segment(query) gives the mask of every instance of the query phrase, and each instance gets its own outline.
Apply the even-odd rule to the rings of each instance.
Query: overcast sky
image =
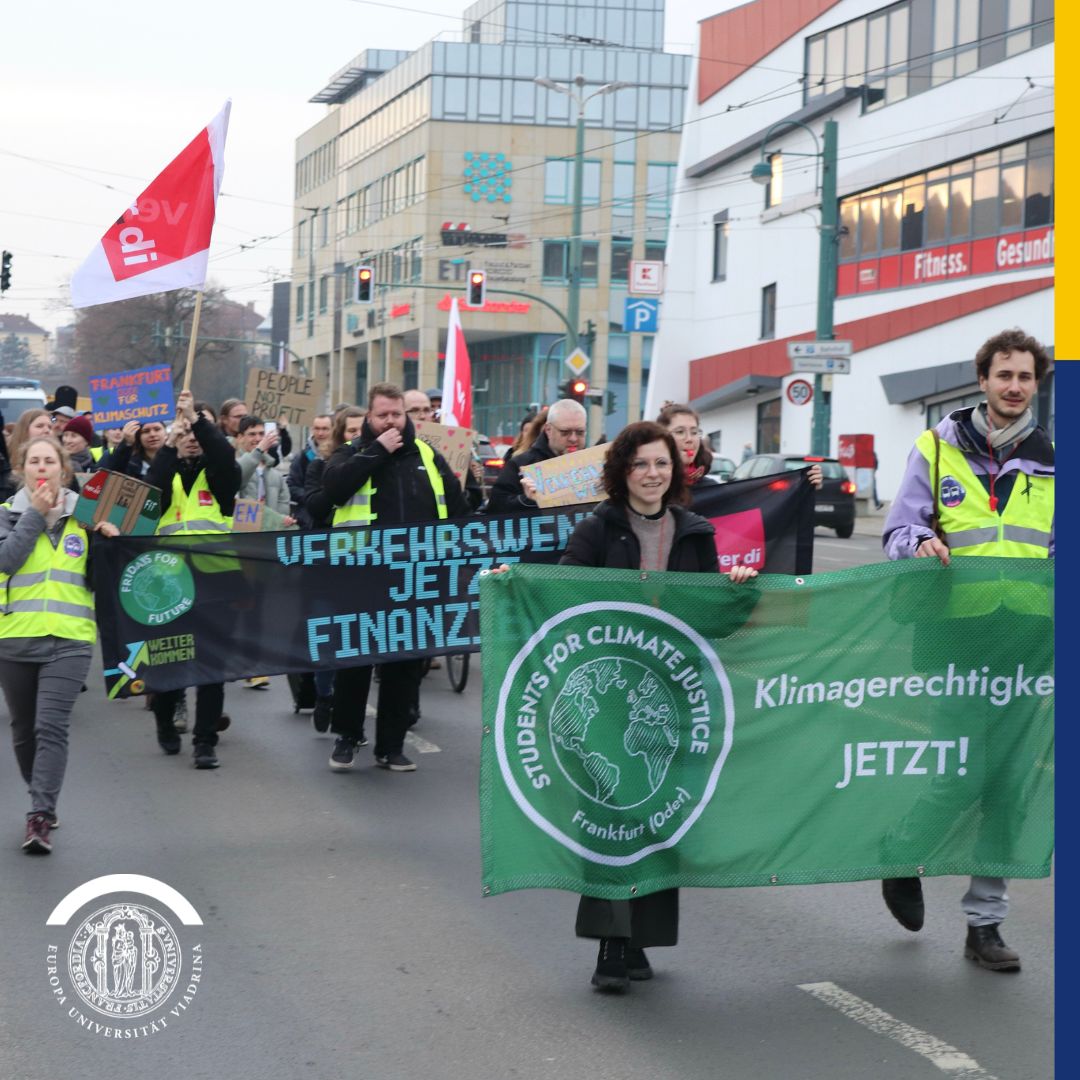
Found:
[[[325,106],[307,103],[337,70],[366,48],[413,49],[440,35],[458,40],[466,0],[270,0],[187,0],[177,5],[130,0],[55,0],[51,3],[4,4],[0,90],[0,246],[14,253],[13,286],[0,302],[0,312],[25,314],[50,331],[72,320],[64,285],[109,224],[217,112],[226,98],[233,98],[223,187],[211,253],[210,276],[240,302],[254,301],[259,312],[268,315],[273,274],[287,275],[290,268],[290,229],[295,137],[325,114]],[[668,0],[666,38],[670,51],[693,53],[697,20],[732,5],[732,0]],[[276,235],[248,251],[239,246]]]

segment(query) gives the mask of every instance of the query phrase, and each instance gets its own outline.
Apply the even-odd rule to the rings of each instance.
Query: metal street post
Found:
[[[819,341],[832,340],[834,331],[834,308],[837,267],[838,213],[837,194],[837,123],[832,119],[824,123],[823,145],[808,126],[795,120],[782,120],[771,126],[766,132],[761,145],[761,160],[751,169],[751,178],[762,185],[770,182],[772,169],[767,160],[767,142],[775,130],[788,126],[800,127],[812,137],[817,152],[810,154],[785,151],[785,155],[818,158],[821,164],[821,175],[816,187],[821,196],[821,220],[819,228],[819,252],[816,336]],[[819,371],[814,378],[811,451],[816,456],[828,457],[831,441],[831,403],[826,401],[823,386],[823,376]]]

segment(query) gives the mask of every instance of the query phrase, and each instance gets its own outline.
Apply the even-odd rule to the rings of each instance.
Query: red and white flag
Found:
[[[444,425],[472,428],[472,391],[471,366],[459,317],[458,301],[456,297],[451,302],[448,327],[440,421]]]
[[[130,205],[111,226],[71,278],[72,305],[78,308],[183,288],[201,289],[205,284],[211,236],[224,167],[224,152],[231,102],[226,102],[221,111]]]

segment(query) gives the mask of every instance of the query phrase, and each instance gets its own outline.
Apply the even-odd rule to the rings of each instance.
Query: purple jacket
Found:
[[[986,450],[980,450],[971,437],[970,415],[973,409],[965,408],[954,412],[937,424],[936,429],[942,440],[962,450],[979,480],[995,473],[995,493],[999,495],[1003,509],[1019,474],[1054,475],[1054,447],[1046,432],[1038,426],[1003,464],[998,464]],[[883,547],[890,560],[914,557],[918,545],[934,535],[930,523],[933,501],[931,491],[931,464],[916,447],[910,452],[904,477],[886,519],[883,531]],[[1053,559],[1055,552],[1054,531],[1052,527],[1048,555]]]

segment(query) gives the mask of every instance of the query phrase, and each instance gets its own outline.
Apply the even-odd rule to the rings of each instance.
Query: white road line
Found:
[[[411,732],[407,732],[404,740],[419,753],[423,754],[441,752],[441,749],[436,745]]]
[[[998,1080],[993,1075],[985,1071],[973,1058],[930,1034],[900,1021],[893,1016],[831,982],[799,984],[798,988],[808,992],[818,1000],[836,1009],[849,1018],[877,1033],[888,1037],[924,1057],[954,1080]]]

